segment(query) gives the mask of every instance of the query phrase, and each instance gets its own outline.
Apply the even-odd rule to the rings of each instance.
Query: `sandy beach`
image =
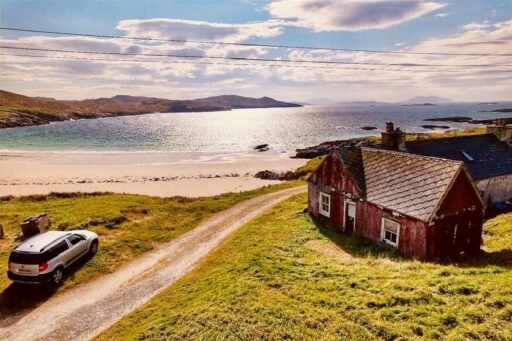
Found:
[[[168,152],[70,152],[64,151],[50,152],[3,151],[0,154],[0,196],[17,195],[46,194],[52,192],[84,192],[107,191],[122,193],[142,194],[163,197],[180,195],[191,197],[216,195],[222,193],[244,191],[280,182],[255,179],[254,174],[259,171],[267,169],[277,171],[293,170],[304,164],[306,160],[290,159],[287,153],[270,152],[262,153],[255,152],[245,153],[190,153]]]

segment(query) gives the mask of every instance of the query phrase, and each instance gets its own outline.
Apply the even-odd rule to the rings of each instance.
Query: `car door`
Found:
[[[87,251],[87,244],[85,238],[79,235],[75,234],[73,234],[67,238],[67,240],[70,245],[72,252],[73,257],[71,261],[75,260]]]

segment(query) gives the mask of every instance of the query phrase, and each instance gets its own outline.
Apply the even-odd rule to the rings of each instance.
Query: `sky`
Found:
[[[108,97],[120,94],[180,99],[232,94],[254,97],[267,96],[283,100],[304,102],[373,100],[391,102],[404,100],[416,96],[441,96],[457,101],[489,101],[512,100],[512,0],[216,0],[180,1],[88,0],[84,1],[0,0],[0,27],[142,38],[186,40],[181,42],[115,39],[58,35],[0,30],[0,85],[0,89],[28,95],[70,99]],[[404,52],[416,54],[360,52],[298,49],[293,46],[308,46],[328,48]],[[88,54],[8,49],[4,47],[100,52],[107,54]],[[225,60],[217,58],[236,57],[295,61],[293,63]],[[277,48],[219,44],[223,42],[292,46],[288,48]],[[132,56],[110,55],[116,53],[156,54],[165,56]],[[171,57],[167,55],[209,57],[204,59]],[[335,62],[344,64],[318,64],[318,62]],[[422,54],[417,53],[445,53],[453,55]]]

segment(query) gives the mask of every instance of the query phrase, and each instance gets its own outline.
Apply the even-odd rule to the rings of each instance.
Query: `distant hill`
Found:
[[[297,104],[278,101],[269,97],[253,98],[245,97],[234,95],[224,95],[220,96],[209,97],[200,99],[193,100],[196,102],[206,105],[212,105],[228,109],[255,108],[285,107],[300,107],[301,105]]]
[[[187,112],[220,111],[242,108],[301,107],[297,104],[278,101],[268,97],[254,98],[231,95],[210,97],[192,100],[173,100],[150,97],[119,95],[108,98],[103,98],[80,100],[59,100],[43,97],[31,97],[0,90],[0,128],[47,124],[53,121],[61,121],[73,119],[108,117],[128,115],[135,115],[159,112]]]
[[[419,96],[411,98],[405,101],[399,102],[399,104],[437,104],[450,103],[453,101],[450,99],[441,97],[431,96]]]

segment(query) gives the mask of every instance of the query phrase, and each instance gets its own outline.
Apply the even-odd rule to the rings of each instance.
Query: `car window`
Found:
[[[77,245],[76,244],[83,240],[83,238],[75,234],[76,235],[72,235],[68,238],[69,242],[73,245]]]
[[[43,254],[39,253],[30,253],[13,251],[10,255],[9,258],[9,262],[13,263],[22,264],[40,264],[46,262],[45,257]]]
[[[67,245],[66,241],[61,241],[46,252],[45,253],[46,257],[48,260],[52,259],[56,257],[68,249],[68,245]]]

